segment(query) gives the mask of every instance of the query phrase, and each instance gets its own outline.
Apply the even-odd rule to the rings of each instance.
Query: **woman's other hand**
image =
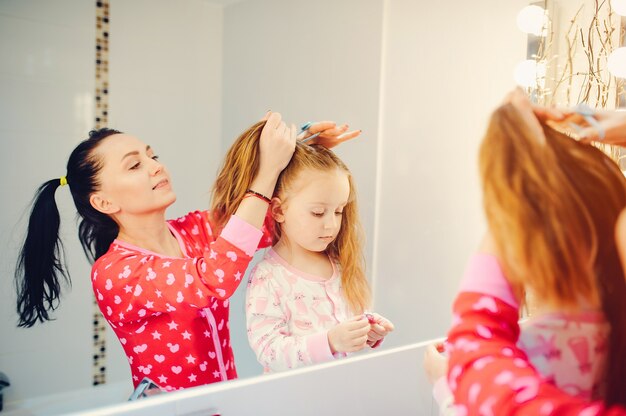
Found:
[[[593,116],[597,121],[597,126],[587,124],[585,128],[578,132],[582,142],[587,143],[593,142],[621,146],[626,146],[626,112],[613,110],[595,110]],[[580,114],[573,114],[572,117],[581,118]],[[601,137],[601,131],[604,131],[604,137]]]
[[[299,140],[304,140],[315,134],[320,133],[317,137],[310,139],[306,144],[315,144],[323,146],[330,149],[346,141],[356,138],[361,134],[361,130],[348,131],[349,126],[346,123],[338,127],[335,122],[329,121],[315,122],[305,131],[303,135],[299,136]]]
[[[532,104],[526,94],[519,87],[506,95],[504,102],[514,105],[522,114],[527,124],[537,131],[543,138],[543,132],[539,120],[562,132],[577,138],[584,143],[596,142],[611,145],[626,146],[626,111],[610,110],[594,110],[592,116],[598,122],[591,126],[575,108],[560,108],[540,106]],[[573,125],[583,127],[577,131]]]

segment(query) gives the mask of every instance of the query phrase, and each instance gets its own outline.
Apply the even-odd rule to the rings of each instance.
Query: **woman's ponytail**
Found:
[[[42,322],[50,320],[49,312],[58,307],[62,281],[71,284],[64,260],[63,246],[59,237],[60,217],[55,198],[55,191],[61,184],[61,179],[54,179],[43,184],[38,190],[33,201],[26,237],[18,258],[16,271],[17,297],[17,308],[20,327],[31,327],[38,321]]]
[[[101,141],[112,135],[122,133],[113,129],[103,128],[89,132],[89,138],[83,141],[72,151],[67,164],[67,177],[51,180],[43,184],[37,192],[33,201],[26,237],[18,258],[15,276],[17,287],[17,311],[19,315],[18,327],[31,327],[38,322],[51,320],[50,312],[58,307],[61,294],[62,282],[71,285],[69,273],[66,266],[63,246],[59,236],[60,217],[55,198],[55,191],[60,186],[68,184],[80,219],[79,230],[79,239],[89,261],[93,262],[106,252],[119,231],[117,224],[108,215],[101,213],[92,207],[89,200],[91,195],[99,188],[99,173],[104,163],[95,151]]]

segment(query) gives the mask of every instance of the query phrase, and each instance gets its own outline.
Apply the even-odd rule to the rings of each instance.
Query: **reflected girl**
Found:
[[[333,152],[321,146],[311,146],[299,143],[289,164],[279,178],[271,205],[271,212],[274,222],[273,246],[252,272],[247,293],[246,310],[249,342],[266,372],[282,370],[325,361],[359,350],[367,346],[376,347],[393,327],[389,321],[377,314],[369,314],[369,320],[364,314],[370,304],[370,291],[364,271],[362,248],[362,233],[358,216],[354,183],[348,168]],[[248,138],[243,136],[239,147],[250,149],[246,152],[238,152],[238,157],[227,170],[239,173],[245,165],[254,163],[257,153],[251,145],[255,143],[262,124],[257,124],[250,129]]]

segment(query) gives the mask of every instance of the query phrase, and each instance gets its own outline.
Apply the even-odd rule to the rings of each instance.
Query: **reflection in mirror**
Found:
[[[100,321],[100,312],[94,309],[89,267],[76,236],[75,211],[66,186],[56,191],[72,283],[54,314],[54,321],[25,330],[16,328],[15,299],[11,277],[25,225],[25,210],[35,188],[46,180],[63,176],[68,153],[99,122],[132,134],[153,146],[171,171],[178,202],[168,213],[170,219],[208,206],[208,192],[226,149],[238,134],[270,109],[281,112],[286,120],[297,124],[331,118],[363,130],[362,137],[336,150],[354,174],[367,241],[365,251],[367,274],[373,287],[374,310],[389,318],[398,328],[380,347],[384,349],[444,335],[450,320],[450,307],[464,263],[484,230],[474,155],[484,127],[482,122],[512,84],[513,67],[525,49],[525,38],[511,25],[525,1],[487,1],[455,8],[396,0],[326,0],[315,2],[272,0],[224,1],[188,0],[173,2],[64,0],[49,4],[28,0],[0,1],[0,28],[6,32],[0,51],[11,58],[0,63],[3,145],[0,184],[9,193],[2,218],[2,264],[0,369],[12,382],[3,392],[7,408],[22,406],[49,395],[48,414],[66,412],[50,407],[52,402],[70,405],[81,397],[94,406],[127,399],[133,390],[127,359],[115,334]],[[231,338],[239,377],[258,376],[262,370],[248,345],[244,312],[244,283],[230,301]],[[96,20],[97,8],[108,4],[108,20]],[[110,43],[97,45],[96,28]],[[94,383],[103,383],[94,394],[90,387]],[[144,374],[158,383],[159,374]],[[107,81],[95,77],[97,67]]]
[[[129,401],[133,401],[154,396],[166,392],[162,388],[148,377],[144,377],[139,383],[128,399]]]

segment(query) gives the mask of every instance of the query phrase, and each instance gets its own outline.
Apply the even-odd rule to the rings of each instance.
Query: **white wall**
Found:
[[[169,217],[183,215],[192,210],[208,208],[210,187],[222,157],[220,137],[222,114],[222,7],[203,0],[111,0],[110,75],[110,126],[135,135],[152,146],[171,172],[173,185],[179,199],[168,212]]]
[[[377,191],[378,215],[375,236],[375,308],[390,318],[398,329],[384,344],[390,346],[443,336],[450,324],[451,304],[467,258],[476,247],[484,230],[477,162],[477,151],[489,114],[514,85],[512,74],[515,64],[525,58],[526,38],[515,26],[516,13],[528,2],[524,0],[447,1],[444,7],[429,1],[387,0],[384,19],[380,147],[378,151],[379,186]]]
[[[0,154],[0,188],[3,194],[0,223],[0,370],[8,375],[13,386],[4,393],[7,401],[89,385],[91,380],[91,290],[88,276],[89,268],[76,237],[73,205],[67,188],[57,190],[57,201],[61,208],[62,227],[74,290],[63,299],[63,304],[54,315],[58,320],[29,329],[18,329],[13,278],[18,247],[22,242],[27,215],[25,210],[39,185],[48,180],[65,175],[65,164],[70,152],[91,126],[93,119],[93,103],[95,60],[95,3],[78,0],[39,1],[5,0],[0,3],[0,132],[2,147]]]
[[[304,0],[255,0],[242,2],[226,7],[224,11],[223,148],[227,148],[239,134],[268,110],[281,112],[284,119],[299,126],[309,120],[334,120],[340,123],[347,122],[355,129],[363,129],[362,137],[338,148],[337,153],[350,168],[356,179],[363,224],[371,237],[373,228],[375,191],[379,88],[381,55],[382,0],[321,0],[313,2]],[[262,370],[250,349],[246,338],[244,304],[245,285],[241,285],[231,304],[231,331],[239,376],[260,374]],[[369,238],[366,256],[369,264],[372,257],[372,242]]]

